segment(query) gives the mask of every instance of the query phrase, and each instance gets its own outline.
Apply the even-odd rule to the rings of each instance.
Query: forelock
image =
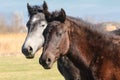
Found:
[[[31,13],[33,13],[31,15],[29,14],[30,17],[34,15],[35,13],[36,15],[39,11],[39,13],[43,13],[43,7],[41,6],[35,5],[30,7],[32,7]]]
[[[30,18],[30,22],[42,21],[46,21],[46,19],[44,13],[38,13],[34,15]]]
[[[43,10],[43,7],[41,6],[36,5],[32,7],[34,8],[32,9],[38,9]]]

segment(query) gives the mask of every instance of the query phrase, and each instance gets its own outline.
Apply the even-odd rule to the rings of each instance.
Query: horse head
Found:
[[[29,19],[26,25],[28,30],[28,32],[26,38],[22,47],[22,52],[26,57],[27,58],[34,58],[35,53],[43,46],[44,40],[43,32],[46,27],[47,27],[47,23],[46,18],[49,12],[48,13],[48,8],[46,2],[44,1],[43,5],[39,6],[35,5],[36,6],[30,6],[28,2],[27,5],[27,6],[29,17]]]
[[[50,23],[49,21],[47,28],[46,27],[47,31],[47,36],[45,36],[45,43],[43,47],[43,52],[41,56],[39,61],[42,66],[47,69],[51,68],[54,62],[58,60],[57,59],[62,55],[65,55],[67,52],[69,47],[69,43],[68,32],[67,34],[68,30],[68,25],[70,24],[67,24],[66,19],[66,15],[64,10],[62,8],[61,11],[56,11],[51,14],[52,18]]]

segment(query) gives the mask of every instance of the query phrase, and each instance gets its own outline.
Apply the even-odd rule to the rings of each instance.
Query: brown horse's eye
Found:
[[[57,36],[61,36],[63,34],[61,32],[57,32],[56,34]]]

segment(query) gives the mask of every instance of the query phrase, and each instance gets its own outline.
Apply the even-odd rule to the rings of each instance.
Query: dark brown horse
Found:
[[[29,20],[27,24],[28,32],[28,33],[26,37],[26,39],[22,47],[22,51],[23,53],[26,57],[27,58],[31,59],[34,58],[36,52],[41,48],[42,48],[42,46],[44,43],[44,37],[46,34],[44,33],[43,35],[43,32],[47,25],[47,23],[46,19],[50,17],[49,16],[50,12],[48,11],[48,7],[46,2],[44,1],[43,5],[39,6],[35,5],[33,6],[29,6],[31,5],[27,4],[27,7],[29,15]],[[64,76],[65,80],[80,80],[81,78],[80,72],[78,68],[74,66],[74,65],[69,59],[67,56],[64,56],[60,58],[59,59],[57,63],[58,64],[58,68],[61,74]]]
[[[99,31],[95,26],[82,20],[80,21],[71,17],[66,17],[65,11],[62,8],[60,12],[54,12],[51,18],[51,22],[49,22],[48,26],[45,31],[48,31],[45,42],[43,49],[43,52],[40,58],[40,63],[43,67],[48,69],[52,67],[53,63],[61,57],[67,55],[70,60],[77,66],[84,75],[87,75],[88,78],[86,79],[93,80],[119,80],[120,78],[120,37],[109,33],[109,34],[103,31]]]

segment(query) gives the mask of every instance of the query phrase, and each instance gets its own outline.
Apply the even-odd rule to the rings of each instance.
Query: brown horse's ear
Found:
[[[32,14],[33,9],[32,8],[29,4],[30,3],[27,3],[27,7],[29,15],[33,15]]]
[[[48,7],[46,2],[44,1],[43,5],[43,9],[46,10],[48,10]]]
[[[64,9],[61,8],[60,15],[59,13],[59,18],[62,23],[64,22],[66,18],[66,14],[64,10]]]

